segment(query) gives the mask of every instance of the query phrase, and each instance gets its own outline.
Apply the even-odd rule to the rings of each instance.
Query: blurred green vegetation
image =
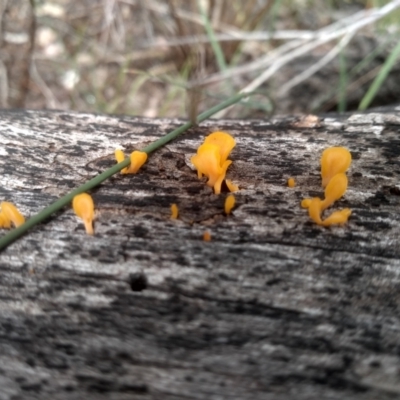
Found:
[[[33,82],[28,93],[27,108],[62,108],[83,111],[137,115],[153,117],[183,117],[200,112],[241,90],[253,84],[259,95],[223,115],[231,117],[258,117],[280,112],[317,112],[333,110],[341,111],[384,104],[396,101],[390,81],[392,72],[398,68],[400,6],[399,1],[371,0],[367,1],[261,0],[170,0],[163,2],[152,0],[94,0],[90,2],[75,0],[35,0],[35,11],[37,22],[35,47],[33,61],[37,74],[31,77]],[[286,83],[304,75],[304,79],[290,87]],[[382,18],[374,11],[392,7]],[[349,39],[341,49],[341,41],[346,34]],[[269,76],[262,81],[263,73]]]

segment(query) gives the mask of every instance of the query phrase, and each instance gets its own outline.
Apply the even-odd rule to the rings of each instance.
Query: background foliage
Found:
[[[45,0],[12,0],[3,8],[2,43],[11,43],[9,59],[3,55],[4,70],[1,89],[4,106],[66,109],[105,113],[129,114],[153,117],[185,117],[207,109],[241,90],[257,90],[259,94],[241,105],[219,114],[231,117],[257,117],[279,113],[341,111],[400,102],[400,84],[396,78],[400,72],[399,59],[400,1],[371,0],[367,1],[267,0]],[[11,76],[21,53],[16,34],[25,31],[32,35],[33,47],[24,49],[29,55],[28,77]],[[35,24],[15,24],[15,20],[34,19]],[[17,90],[24,92],[17,100],[12,100]],[[12,87],[19,78],[22,82],[16,89]]]

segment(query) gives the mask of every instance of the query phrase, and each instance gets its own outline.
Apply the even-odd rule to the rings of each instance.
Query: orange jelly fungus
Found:
[[[309,215],[312,220],[319,225],[324,226],[328,226],[336,224],[343,224],[347,222],[349,217],[351,214],[351,210],[347,208],[339,211],[334,212],[324,220],[321,220],[321,215],[324,210],[332,205],[333,203],[341,198],[347,190],[348,182],[347,176],[343,173],[338,173],[331,178],[324,191],[325,199],[321,200],[321,198],[303,199],[300,205],[304,208],[308,208]]]
[[[138,171],[146,161],[148,157],[147,153],[139,151],[135,151],[131,153],[130,158],[130,164],[128,167],[124,168],[121,170],[121,174],[134,174],[138,172]],[[118,149],[116,150],[115,151],[115,157],[118,163],[122,162],[125,158],[125,156],[122,150]]]
[[[239,186],[235,184],[230,180],[229,179],[225,179],[225,182],[230,192],[235,192],[239,190]]]
[[[227,196],[225,200],[224,209],[226,214],[229,215],[235,204],[235,199],[234,195],[231,194]]]
[[[179,210],[177,204],[173,203],[172,205],[171,203],[171,219],[176,219],[178,218]]]
[[[115,153],[115,156],[117,163],[124,161],[125,157],[125,156],[122,150],[120,149],[116,149],[114,155]],[[127,174],[128,172],[128,168],[124,168],[120,171],[121,173],[122,174]]]
[[[312,198],[309,204],[308,208],[309,216],[313,221],[319,225],[323,224],[322,223],[321,216],[322,209],[321,211],[321,199],[317,197],[316,198]]]
[[[304,208],[309,208],[312,199],[308,198],[307,199],[303,199],[301,202],[301,207]]]
[[[322,203],[321,199],[317,198],[305,199],[309,200],[307,208],[308,208],[309,216],[313,221],[319,225],[326,227],[332,225],[343,224],[347,222],[349,217],[351,214],[351,210],[347,208],[342,210],[333,212],[330,216],[323,220],[321,220],[322,207]]]
[[[131,153],[130,158],[131,162],[129,167],[129,171],[128,173],[136,174],[138,171],[143,165],[147,160],[148,156],[147,153],[139,151],[135,151]]]
[[[225,177],[227,169],[232,162],[233,161],[227,160],[221,165],[221,158],[219,149],[216,145],[204,143],[197,149],[197,154],[191,157],[191,161],[194,165],[198,172],[198,176],[201,178],[203,174],[209,178],[207,185],[214,188],[215,194],[220,194],[221,190],[221,185]]]
[[[198,147],[197,154],[191,157],[191,161],[196,168],[198,173],[198,177],[200,178],[204,175],[208,177],[207,185],[214,188],[215,194],[220,194],[221,190],[221,184],[225,178],[227,169],[232,162],[227,159],[236,142],[228,133],[222,132],[214,132],[206,137],[203,144]]]
[[[207,241],[207,242],[211,241],[211,235],[209,231],[205,231],[203,234],[203,241]]]
[[[86,193],[82,193],[77,195],[73,198],[72,205],[75,214],[83,220],[85,228],[87,234],[92,235],[94,234],[93,228],[94,210],[94,205],[92,197]]]
[[[0,207],[1,207],[0,216],[0,228],[11,228],[12,223],[16,227],[22,225],[25,221],[24,217],[19,211],[16,206],[9,202],[1,202]]]
[[[328,226],[335,224],[342,224],[346,223],[352,211],[349,208],[334,212],[324,220],[321,220],[321,215],[323,211],[330,206],[337,200],[341,198],[347,189],[347,177],[343,172],[333,177],[325,189],[325,198],[323,201],[319,198],[305,199],[302,200],[301,205],[304,208],[308,208],[309,215],[312,220],[319,225]]]
[[[4,228],[8,229],[11,228],[11,222],[4,214],[0,212],[0,228]]]
[[[321,209],[324,210],[333,204],[333,203],[341,198],[347,190],[348,182],[347,176],[343,173],[339,173],[332,178],[326,187],[324,192],[325,194],[325,198],[321,204]]]
[[[326,187],[331,179],[337,174],[346,172],[349,167],[351,163],[352,158],[350,152],[346,148],[342,147],[332,147],[324,150],[321,157],[321,168],[322,186]]]
[[[348,208],[344,209],[341,209],[343,210],[333,212],[330,216],[325,219],[322,223],[323,226],[329,226],[335,224],[343,224],[347,222],[349,217],[351,214],[351,210]]]
[[[234,138],[229,134],[221,131],[217,131],[209,135],[205,138],[204,143],[212,144],[217,146],[219,148],[221,165],[226,161],[230,153],[235,146],[236,142]]]
[[[290,177],[287,182],[288,186],[288,187],[292,188],[295,187],[296,183],[294,178],[292,177]]]

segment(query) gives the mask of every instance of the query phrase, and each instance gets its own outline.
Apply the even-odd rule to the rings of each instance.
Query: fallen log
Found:
[[[211,120],[198,126],[150,156],[148,161],[137,175],[116,175],[91,192],[96,205],[95,236],[88,236],[71,209],[64,209],[0,253],[0,399],[280,399],[394,399],[400,395],[400,315],[399,311],[400,267],[400,107],[383,112],[314,118],[278,117],[268,120]],[[181,121],[46,111],[0,111],[0,199],[15,203],[26,216],[33,215],[61,196],[114,164],[114,148],[123,147],[126,153],[141,148],[176,127]],[[322,150],[331,146],[345,146],[352,152],[353,162],[348,174],[350,187],[335,207],[353,209],[348,224],[326,228],[314,224],[299,203],[304,198],[323,194],[318,163]],[[226,188],[218,197],[196,174],[189,161],[206,134],[218,129],[228,131],[237,139],[227,176],[240,186],[232,215],[226,216],[223,210]],[[179,204],[179,220],[170,220],[170,204]],[[295,177],[296,187],[288,188],[287,178]],[[211,242],[201,240],[205,230],[211,233]]]

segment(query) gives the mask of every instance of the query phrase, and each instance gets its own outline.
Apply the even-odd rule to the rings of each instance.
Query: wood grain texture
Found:
[[[400,108],[387,112],[323,118],[319,127],[304,127],[296,116],[252,121],[208,121],[152,155],[138,175],[113,177],[93,192],[97,210],[94,237],[89,237],[69,208],[38,227],[0,254],[0,399],[208,399],[305,399],[394,399],[400,396],[400,184]],[[139,149],[177,126],[181,121],[43,111],[4,111],[0,111],[0,199],[16,203],[26,216],[37,212],[61,195],[114,164],[114,148]],[[324,228],[314,225],[299,205],[302,198],[322,194],[318,162],[323,148],[338,145],[349,147],[354,158],[349,174],[349,189],[336,208],[349,207],[354,211],[347,226]],[[206,134],[217,129],[230,131],[238,141],[227,176],[240,186],[232,216],[223,215],[224,193],[217,197],[193,172],[189,160]],[[170,203],[179,204],[180,220],[170,221]],[[296,178],[297,186],[290,190],[285,183],[290,175]],[[211,231],[211,242],[201,241],[204,230]]]

